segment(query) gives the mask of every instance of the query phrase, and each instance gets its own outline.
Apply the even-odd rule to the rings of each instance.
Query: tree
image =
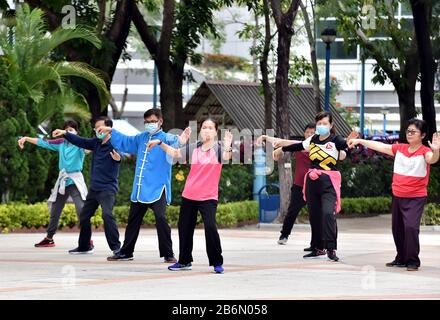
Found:
[[[269,0],[239,0],[238,4],[247,6],[250,12],[251,10],[255,18],[255,24],[245,24],[244,29],[239,34],[240,38],[245,39],[253,39],[253,44],[250,49],[250,52],[253,57],[258,57],[261,76],[261,81],[262,91],[264,98],[265,122],[265,130],[273,128],[272,106],[273,96],[270,78],[271,71],[269,67],[269,57],[270,53],[273,49],[272,41],[274,36],[271,31],[271,10]],[[257,18],[261,15],[264,19],[264,25],[262,26],[258,23],[259,19]],[[261,28],[265,28],[262,33]]]
[[[213,18],[213,11],[220,9],[222,5],[229,5],[233,0],[184,0],[180,1],[170,0],[163,0],[162,18],[160,30],[145,19],[142,10],[150,11],[159,9],[152,1],[145,1],[136,5],[133,10],[133,21],[142,40],[149,51],[157,67],[160,86],[161,87],[160,98],[161,108],[166,120],[164,128],[184,128],[185,120],[183,112],[183,101],[182,86],[185,79],[184,67],[187,60],[197,64],[201,62],[201,56],[194,51],[201,42],[201,35],[209,33],[213,35],[217,34]],[[157,39],[156,32],[161,33]]]
[[[277,30],[277,66],[275,86],[276,102],[276,130],[278,137],[289,140],[290,134],[289,107],[288,103],[289,89],[289,62],[291,42],[294,31],[294,23],[299,7],[299,0],[282,1],[280,0],[271,0],[271,8]],[[292,184],[292,176],[291,167],[285,165],[290,163],[290,153],[285,153],[278,162],[280,186],[280,212],[278,220],[282,221],[286,215],[290,199],[290,187]]]
[[[405,133],[408,120],[418,115],[415,106],[415,88],[419,73],[419,60],[416,37],[413,24],[406,24],[404,20],[399,20],[394,16],[400,1],[394,0],[382,0],[365,2],[364,0],[349,0],[342,2],[337,0],[323,1],[318,1],[320,16],[336,16],[338,34],[342,35],[347,50],[354,50],[358,44],[361,48],[362,58],[372,58],[376,60],[373,66],[374,77],[372,83],[384,85],[388,80],[392,83],[398,96],[400,117],[400,138],[403,142],[406,138]],[[380,39],[371,39],[376,36],[380,36]]]
[[[431,35],[434,28],[432,28],[433,7],[434,1],[430,0],[410,0],[414,20],[414,24],[420,63],[421,83],[421,89],[420,94],[421,98],[423,119],[428,123],[428,138],[432,137],[433,133],[437,131],[436,124],[436,115],[434,103],[434,96],[435,74],[437,67],[434,58],[433,46],[431,40]],[[436,2],[437,8],[440,7],[438,2]]]
[[[0,35],[0,42],[7,65],[7,73],[12,85],[16,87],[18,93],[26,99],[25,113],[34,108],[38,111],[37,125],[51,118],[57,110],[58,106],[62,106],[64,113],[69,116],[75,116],[87,119],[89,115],[84,97],[69,86],[68,81],[73,77],[83,78],[96,88],[101,104],[106,105],[108,94],[105,84],[97,70],[86,63],[62,61],[55,62],[51,60],[51,55],[57,47],[72,39],[80,39],[91,43],[98,48],[100,44],[99,39],[88,29],[80,26],[74,29],[65,29],[59,28],[48,34],[46,25],[43,19],[43,11],[39,9],[32,9],[27,5],[18,7],[14,32],[14,42],[10,42],[5,30]]]
[[[314,35],[316,34],[316,24],[315,5],[314,0],[310,0],[311,20],[309,14],[307,7],[307,1],[301,0],[300,5],[308,40],[310,48],[310,57],[312,68],[313,79],[314,101],[315,109],[317,113],[322,111],[321,98],[321,93],[319,77],[319,71],[317,62],[316,45],[316,40]]]
[[[58,51],[58,55],[63,59],[70,61],[74,61],[87,63],[95,68],[100,70],[105,77],[104,78],[108,92],[110,89],[110,85],[118,62],[125,49],[127,38],[129,34],[133,8],[135,1],[131,0],[110,1],[100,0],[96,5],[86,0],[78,0],[73,3],[68,0],[25,0],[34,8],[41,8],[45,13],[50,31],[62,26],[63,21],[66,17],[62,10],[64,6],[69,5],[74,7],[76,19],[82,24],[94,29],[95,35],[100,39],[102,44],[100,48],[95,47],[89,43],[82,41],[70,41],[62,45]],[[95,87],[86,81],[77,80],[72,82],[72,85],[78,89],[84,96],[88,104],[93,119],[100,115],[107,115],[107,111],[108,99],[104,106]]]

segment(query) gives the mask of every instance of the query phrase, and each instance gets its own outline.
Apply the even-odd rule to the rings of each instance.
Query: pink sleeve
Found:
[[[46,141],[50,144],[60,144],[64,143],[64,138],[57,138],[59,139],[54,139],[48,140]]]

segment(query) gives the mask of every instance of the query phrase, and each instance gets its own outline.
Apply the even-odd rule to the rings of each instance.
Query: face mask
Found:
[[[146,123],[145,126],[146,131],[151,134],[156,132],[158,129],[158,123]]]
[[[103,140],[106,136],[108,134],[104,133],[100,133],[96,132],[96,137],[99,139]]]
[[[330,131],[329,127],[322,125],[320,125],[316,127],[316,133],[319,135],[325,136],[329,134],[330,132]]]
[[[72,134],[77,135],[77,132],[74,130],[70,130],[66,131]]]

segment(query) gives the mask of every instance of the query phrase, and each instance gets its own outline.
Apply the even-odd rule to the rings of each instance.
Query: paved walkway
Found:
[[[213,274],[207,264],[203,229],[195,232],[194,267],[190,272],[170,272],[158,256],[156,233],[154,229],[142,229],[135,254],[135,260],[130,262],[107,262],[106,257],[110,254],[103,233],[94,233],[95,255],[73,256],[66,254],[76,243],[78,234],[67,232],[56,235],[56,248],[36,249],[32,244],[40,240],[43,234],[12,234],[0,235],[0,299],[45,299],[49,298],[66,299],[414,299],[440,299],[440,232],[423,230],[421,234],[421,252],[422,268],[417,272],[408,272],[404,269],[386,268],[384,264],[392,260],[395,253],[390,227],[389,216],[339,220],[339,255],[342,261],[336,264],[325,260],[304,260],[302,249],[308,244],[310,235],[308,226],[298,225],[286,246],[276,245],[279,227],[250,227],[220,230],[225,261],[226,274],[221,275]],[[174,249],[178,250],[177,230],[173,228]]]

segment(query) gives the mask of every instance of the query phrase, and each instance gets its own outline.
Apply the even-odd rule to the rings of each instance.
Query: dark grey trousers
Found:
[[[57,230],[59,222],[60,217],[63,209],[68,198],[71,196],[74,202],[79,222],[79,216],[82,209],[84,205],[84,201],[81,197],[80,193],[77,188],[75,184],[71,184],[65,188],[65,194],[63,195],[59,193],[57,195],[56,201],[52,204],[50,212],[50,221],[47,230],[47,237],[52,238],[55,234]]]

